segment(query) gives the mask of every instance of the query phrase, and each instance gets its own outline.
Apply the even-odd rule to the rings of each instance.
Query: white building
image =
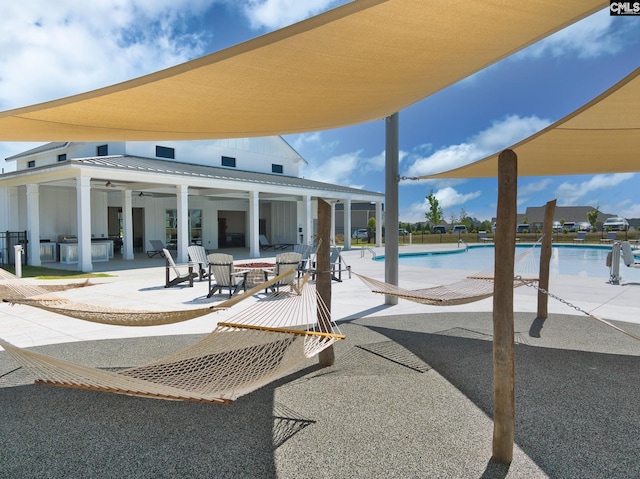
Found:
[[[27,263],[38,266],[44,261],[78,262],[78,270],[92,271],[94,261],[104,261],[104,249],[95,245],[116,241],[115,254],[119,254],[118,242],[122,241],[122,259],[133,259],[134,254],[149,249],[149,241],[158,239],[176,249],[177,261],[187,262],[187,245],[200,244],[210,251],[231,246],[247,247],[251,257],[260,257],[259,235],[263,234],[273,243],[306,243],[312,240],[316,232],[317,198],[321,198],[333,205],[339,201],[351,212],[351,203],[376,203],[377,223],[381,229],[383,194],[299,178],[300,166],[306,162],[283,138],[276,136],[259,138],[201,141],[50,143],[5,159],[15,163],[15,171],[0,174],[0,231],[27,231]],[[340,231],[351,231],[351,215],[345,215]],[[65,237],[78,241],[74,246],[66,246]],[[350,248],[350,235],[345,235],[345,249]]]

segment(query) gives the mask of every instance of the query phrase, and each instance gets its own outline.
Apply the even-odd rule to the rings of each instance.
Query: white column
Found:
[[[91,252],[91,210],[90,177],[80,176],[76,178],[77,184],[77,228],[79,269],[84,272],[89,272],[93,270]]]
[[[121,192],[123,223],[123,253],[122,251],[123,260],[134,260],[133,243],[133,231],[132,208],[132,190],[125,190]]]
[[[345,199],[344,204],[344,250],[351,250],[351,199]]]
[[[27,253],[29,264],[33,266],[40,266],[41,264],[40,252],[39,201],[39,184],[28,184],[27,187]]]
[[[330,239],[331,245],[335,245],[336,244],[335,239],[335,229],[336,225],[335,212],[335,205],[337,204],[333,200],[330,204],[331,208],[330,213],[331,217],[330,234]]]
[[[188,185],[177,185],[177,219],[178,223],[177,228],[177,261],[181,263],[186,263],[188,260],[188,255],[187,248],[189,244],[188,217]]]
[[[376,244],[375,242],[376,247],[382,247],[382,228],[383,224],[382,211],[382,202],[377,200],[376,205]]]
[[[249,256],[252,258],[256,258],[260,257],[259,240],[259,192],[255,191],[249,191],[249,225],[248,229],[249,235]]]
[[[313,230],[312,225],[311,202],[311,196],[305,195],[304,198],[304,212],[303,235],[303,244],[310,244],[312,240],[312,234]]]

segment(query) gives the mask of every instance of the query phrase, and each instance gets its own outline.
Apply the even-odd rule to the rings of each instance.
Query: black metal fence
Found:
[[[5,231],[7,232],[0,232],[0,265],[4,266],[7,265],[15,265],[15,245],[22,245],[22,264],[27,265],[27,231],[15,232]]]

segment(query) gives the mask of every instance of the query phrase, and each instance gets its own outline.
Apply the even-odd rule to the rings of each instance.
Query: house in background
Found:
[[[187,262],[187,246],[198,243],[210,251],[226,247],[248,247],[250,257],[260,257],[259,235],[264,234],[273,243],[305,243],[313,241],[317,225],[317,198],[330,202],[335,219],[335,204],[339,202],[351,210],[352,205],[375,203],[378,211],[382,210],[383,194],[299,178],[300,166],[306,162],[282,137],[275,137],[201,141],[124,142],[71,142],[49,143],[5,159],[15,165],[15,171],[0,174],[0,231],[26,231],[28,263],[39,266],[43,261],[77,262],[79,270],[91,272],[93,261],[105,261],[118,252],[119,240],[123,259],[134,259],[134,253],[148,249],[149,241],[159,239],[176,250],[178,262]],[[350,230],[351,215],[345,215],[343,229]],[[345,237],[345,249],[351,248],[350,237]]]

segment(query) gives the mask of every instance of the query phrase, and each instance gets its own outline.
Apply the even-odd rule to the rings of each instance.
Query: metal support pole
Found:
[[[385,217],[385,282],[398,286],[398,264],[399,242],[398,234],[399,216],[399,133],[399,118],[397,112],[386,118],[385,124],[386,128],[385,183],[385,200],[386,204]],[[394,305],[398,303],[397,296],[385,295],[385,304]]]

